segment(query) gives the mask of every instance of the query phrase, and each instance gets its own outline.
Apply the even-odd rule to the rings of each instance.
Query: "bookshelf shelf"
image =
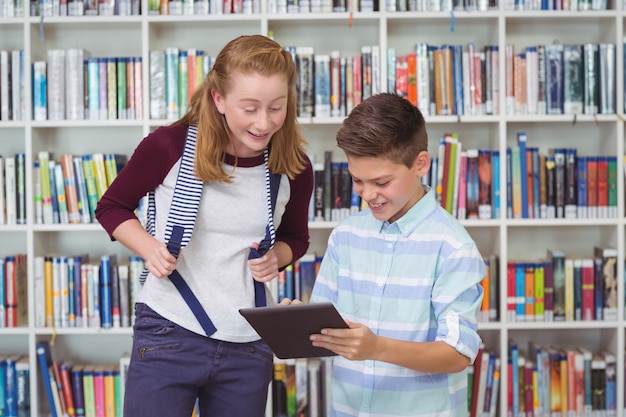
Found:
[[[79,120],[35,121],[30,118],[32,103],[27,98],[24,120],[0,121],[0,156],[25,152],[27,166],[31,167],[38,151],[48,150],[57,156],[64,153],[116,152],[130,155],[140,140],[151,131],[174,120],[149,119],[149,52],[170,47],[201,49],[214,56],[228,40],[242,34],[270,33],[284,46],[313,46],[317,54],[340,50],[343,55],[357,55],[363,45],[380,45],[381,63],[386,63],[386,50],[393,47],[400,56],[413,51],[416,43],[461,44],[474,43],[477,51],[490,44],[499,46],[501,69],[504,65],[504,46],[514,44],[516,53],[530,45],[558,43],[564,44],[609,43],[616,44],[616,114],[511,115],[505,113],[505,80],[500,76],[500,113],[494,115],[426,116],[432,156],[436,154],[437,141],[447,132],[457,132],[465,148],[498,149],[502,158],[506,149],[516,143],[518,131],[527,132],[529,144],[545,154],[553,147],[576,147],[581,155],[617,155],[618,216],[614,218],[573,219],[508,219],[503,209],[499,218],[484,220],[462,220],[484,255],[497,254],[500,260],[499,322],[479,322],[479,331],[487,347],[497,352],[504,365],[508,357],[507,345],[510,338],[525,348],[530,341],[555,346],[582,346],[597,352],[609,350],[617,355],[617,393],[624,392],[626,321],[624,317],[624,264],[626,220],[624,194],[624,62],[624,34],[626,11],[621,2],[610,2],[606,11],[533,11],[509,10],[503,1],[496,9],[484,11],[424,12],[397,12],[387,11],[367,12],[268,14],[267,0],[262,0],[261,13],[195,16],[149,15],[144,1],[144,14],[134,16],[26,17],[0,17],[0,50],[24,49],[25,78],[30,81],[32,61],[45,60],[50,49],[82,48],[93,57],[141,56],[143,64],[143,117],[136,120]],[[32,170],[27,170],[27,225],[0,225],[0,257],[25,252],[28,256],[29,324],[16,328],[0,328],[0,355],[15,353],[27,355],[31,366],[31,407],[35,415],[47,416],[48,404],[39,376],[35,347],[38,341],[55,339],[54,355],[79,363],[115,363],[131,346],[131,329],[54,329],[38,327],[34,323],[33,257],[51,253],[74,254],[89,253],[91,260],[110,253],[122,260],[130,255],[117,243],[111,242],[98,224],[48,225],[34,224],[34,186]],[[594,245],[609,245],[618,249],[618,317],[616,321],[536,322],[512,322],[506,318],[506,284],[507,260],[545,258],[547,249],[561,249],[570,257],[590,256]],[[303,117],[299,120],[311,152],[320,161],[325,150],[332,150],[334,160],[345,160],[335,144],[335,134],[344,119],[335,117]],[[330,232],[337,222],[310,222],[311,251],[322,254]],[[499,416],[507,415],[506,390],[499,391]],[[380,91],[386,91],[387,66],[380,65]],[[626,417],[624,397],[618,394],[617,417]],[[499,190],[506,191],[506,169],[501,161]],[[31,82],[25,83],[25,97],[31,97]],[[506,207],[506,192],[501,192],[501,208]],[[509,376],[505,365],[502,369],[502,382]]]

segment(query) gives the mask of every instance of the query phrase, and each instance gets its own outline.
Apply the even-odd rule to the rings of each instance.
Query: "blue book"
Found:
[[[76,417],[85,417],[84,389],[83,388],[83,378],[82,367],[78,366],[72,366],[70,369],[70,378],[72,387],[72,391],[74,402]]]
[[[519,392],[520,394],[519,383],[520,379],[519,374],[519,368],[518,364],[519,360],[519,352],[517,344],[513,341],[509,341],[509,354],[511,363],[512,375],[512,385],[511,389],[512,395],[512,402],[513,412],[516,416],[519,409]]]
[[[50,187],[51,201],[52,205],[53,223],[56,224],[60,224],[60,216],[58,200],[58,196],[56,184],[55,161],[50,160],[48,164],[49,175]]]
[[[546,72],[546,83],[547,89],[546,94],[547,114],[563,114],[563,80],[564,76],[563,71],[563,44],[545,44],[546,58],[546,64],[545,68]]]
[[[453,80],[453,85],[454,107],[455,111],[454,114],[459,115],[464,115],[464,110],[463,67],[462,59],[463,53],[463,49],[462,45],[452,45],[452,58]]]
[[[494,352],[489,352],[489,357],[486,370],[484,370],[486,373],[485,391],[484,398],[484,406],[482,410],[476,410],[476,415],[481,415],[485,416],[489,414],[489,408],[491,403],[491,399],[492,395],[497,395],[497,393],[493,392],[494,378],[496,355]]]
[[[517,136],[517,140],[519,148],[519,157],[521,176],[520,175],[521,186],[522,218],[529,218],[528,193],[528,181],[527,158],[527,137],[525,132],[518,132]]]
[[[295,298],[294,283],[294,268],[293,264],[290,264],[285,267],[286,276],[285,279],[285,296],[292,300]]]
[[[513,198],[512,175],[512,160],[511,162],[512,155],[512,151],[509,146],[506,150],[506,200],[507,218],[513,218],[512,204]]]
[[[313,253],[309,253],[302,256],[299,261],[300,281],[300,300],[304,303],[309,303],[310,301],[311,295],[315,281],[316,276],[315,271],[315,256]]]
[[[515,311],[516,312],[515,317],[515,321],[525,321],[526,317],[525,304],[526,300],[525,285],[525,272],[526,264],[522,262],[517,262],[515,265],[515,292],[516,296]]]
[[[111,259],[109,255],[103,255],[100,259],[100,302],[101,328],[112,328],[112,307],[111,300],[112,296],[111,291]]]
[[[86,255],[84,256],[72,256],[73,264],[73,270],[75,286],[74,291],[75,320],[76,327],[82,327],[86,325],[87,317],[83,317],[82,305],[82,301],[84,296],[83,291],[81,280],[81,265],[88,259]]]
[[[4,380],[5,412],[4,416],[9,417],[17,417],[17,376],[16,363],[19,358],[19,356],[12,355],[5,358],[2,362],[2,366],[4,373]]]
[[[500,211],[501,206],[500,195],[500,154],[498,150],[491,150],[492,166],[492,179],[493,177],[492,186],[492,218],[496,219],[500,218]]]
[[[17,393],[17,417],[31,417],[31,412],[30,407],[31,403],[30,398],[30,368],[29,359],[26,355],[16,361],[16,371],[17,385],[16,389]]]
[[[36,344],[36,352],[40,366],[40,370],[46,393],[51,414],[52,417],[61,417],[63,416],[58,416],[56,408],[54,395],[52,389],[52,383],[53,379],[51,372],[52,361],[49,342],[45,340]]]
[[[617,372],[616,355],[606,352],[603,354],[606,367],[605,393],[606,405],[606,410],[612,412],[605,415],[609,416],[615,416],[617,408],[617,393],[616,378]]]

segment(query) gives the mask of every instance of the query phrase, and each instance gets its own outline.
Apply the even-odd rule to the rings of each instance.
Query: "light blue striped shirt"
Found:
[[[437,204],[433,191],[426,187],[426,195],[401,218],[392,224],[375,219],[367,209],[340,222],[331,234],[313,292],[312,302],[332,301],[345,319],[366,325],[377,335],[416,342],[443,341],[474,361],[480,342],[476,320],[483,294],[480,284],[486,273],[485,263],[473,240],[459,222]],[[426,373],[378,361],[351,361],[336,356],[333,369],[332,402],[329,417],[460,416],[467,416],[467,373],[440,374]]]

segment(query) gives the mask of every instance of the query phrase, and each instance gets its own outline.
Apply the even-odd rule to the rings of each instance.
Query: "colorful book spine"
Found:
[[[51,356],[49,343],[46,341],[37,342],[36,351],[38,361],[40,366],[40,370],[46,393],[50,410],[52,417],[64,417],[58,415],[55,403],[54,393],[53,392],[51,383],[52,379],[51,368],[52,361]]]

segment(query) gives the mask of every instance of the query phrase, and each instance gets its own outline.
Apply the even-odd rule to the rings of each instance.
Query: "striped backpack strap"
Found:
[[[196,219],[203,186],[202,181],[196,178],[194,174],[194,164],[197,129],[197,125],[190,125],[188,129],[187,135],[179,170],[172,201],[166,225],[165,234],[165,241],[168,242],[171,238],[174,224],[180,225],[183,229],[182,239],[179,241],[181,249],[189,243]],[[148,193],[146,229],[152,236],[156,235],[155,225],[156,209],[156,205],[154,191]],[[140,283],[143,285],[148,274],[147,268],[144,269],[140,277]]]
[[[203,188],[203,182],[194,175],[194,165],[196,145],[197,129],[196,125],[190,125],[188,129],[187,136],[176,183],[165,229],[165,234],[164,239],[167,243],[171,238],[174,225],[184,228],[180,246],[181,249],[187,245],[191,237],[196,220]]]

